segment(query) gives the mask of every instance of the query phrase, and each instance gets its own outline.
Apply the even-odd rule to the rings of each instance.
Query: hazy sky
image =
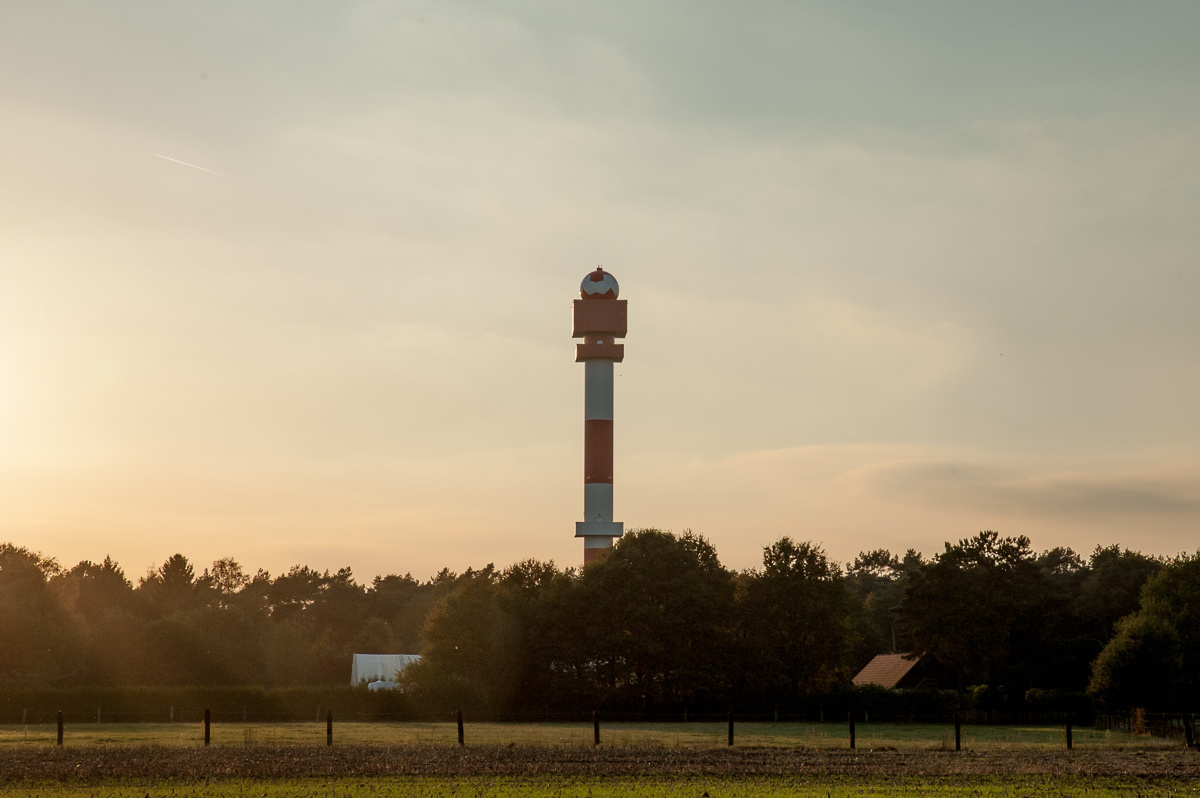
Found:
[[[784,534],[819,542],[840,562],[875,547],[926,552],[983,529],[1030,536],[1037,548],[1115,543],[1167,555],[1196,548],[1200,530],[1200,7],[1194,2],[426,2],[15,2],[0,5],[0,537],[73,563],[112,554],[134,579],[179,550],[201,566],[227,555],[252,568],[352,566],[358,578],[535,559],[581,562],[583,372],[570,337],[570,304],[585,273],[601,263],[618,278],[631,315],[625,362],[616,369],[616,520],[706,535],[731,568],[758,565],[762,548]]]

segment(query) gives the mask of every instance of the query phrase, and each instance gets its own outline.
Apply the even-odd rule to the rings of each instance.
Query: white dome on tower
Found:
[[[583,299],[616,299],[620,289],[615,278],[599,267],[586,276],[581,285],[580,292]]]

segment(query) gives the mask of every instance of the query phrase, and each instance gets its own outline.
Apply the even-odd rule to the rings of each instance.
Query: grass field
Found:
[[[735,749],[728,749],[726,723],[602,723],[600,749],[593,749],[590,723],[465,724],[466,748],[458,749],[454,723],[335,723],[335,747],[325,747],[325,723],[213,724],[211,747],[204,747],[201,724],[85,724],[66,726],[64,748],[55,747],[55,726],[0,726],[0,798],[135,798],[209,796],[216,798],[406,798],[445,796],[460,798],[587,798],[672,796],[770,798],[789,796],[899,798],[1065,796],[1200,796],[1200,755],[1164,739],[1075,728],[1075,751],[1066,751],[1063,728],[1031,726],[963,726],[963,753],[953,753],[953,729],[949,725],[858,723],[856,751],[849,751],[846,724],[740,723],[735,726]]]
[[[605,746],[713,747],[727,745],[727,728],[725,723],[611,723],[602,723],[601,740]],[[202,745],[204,736],[201,724],[106,724],[67,725],[64,736],[64,745]],[[849,747],[847,724],[824,723],[737,723],[734,742],[738,747],[832,749]],[[591,724],[544,723],[540,724],[467,723],[465,733],[467,745],[592,746]],[[454,723],[346,723],[334,724],[335,744],[405,745],[412,744],[456,745],[457,731]],[[861,723],[856,725],[857,746],[863,750],[890,748],[953,749],[953,729],[949,725]],[[233,724],[213,724],[211,736],[213,745],[276,744],[319,744],[325,741],[325,723]],[[963,726],[962,747],[973,750],[1021,747],[1065,748],[1065,730],[1060,727],[1030,726]],[[1072,735],[1075,747],[1166,748],[1177,745],[1164,739],[1076,727]],[[53,745],[57,739],[54,725],[0,726],[0,750],[9,745]]]
[[[633,742],[592,747],[577,725],[486,724],[470,727],[480,741],[462,748],[454,744],[452,723],[419,727],[423,742],[342,742],[331,747],[312,741],[325,731],[320,724],[287,724],[259,729],[275,733],[273,739],[239,740],[230,726],[222,743],[207,747],[199,744],[199,728],[187,730],[182,744],[163,744],[161,728],[92,726],[93,741],[84,745],[82,731],[61,749],[45,740],[0,745],[0,798],[132,798],[206,796],[218,798],[377,798],[434,796],[583,798],[676,796],[770,798],[778,796],[875,796],[891,798],[958,796],[1013,798],[1020,796],[1200,796],[1200,753],[1175,744],[1138,738],[1079,746],[1071,752],[1018,727],[986,727],[986,742],[961,752],[944,750],[938,727],[879,727],[880,738],[903,745],[854,749],[825,745],[817,730],[798,724],[747,724],[747,739],[769,742],[767,746],[730,748],[709,728],[628,725],[610,730],[614,739],[626,733]],[[358,724],[357,732],[374,739],[402,729],[398,724]],[[695,745],[673,744],[689,738]]]

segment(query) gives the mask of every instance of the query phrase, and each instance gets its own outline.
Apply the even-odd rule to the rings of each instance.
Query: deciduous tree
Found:
[[[749,633],[750,647],[759,663],[754,681],[775,702],[788,702],[826,690],[838,681],[847,638],[850,602],[839,566],[828,558],[822,548],[809,542],[796,542],[786,536],[764,549],[762,570],[753,575],[746,585],[740,614]]]

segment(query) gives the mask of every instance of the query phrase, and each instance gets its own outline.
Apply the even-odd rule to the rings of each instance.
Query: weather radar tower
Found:
[[[616,343],[616,339],[625,337],[627,330],[627,301],[618,299],[619,284],[612,275],[599,267],[584,278],[580,290],[581,298],[573,302],[573,338],[583,338],[576,348],[576,361],[585,363],[584,521],[576,523],[576,537],[583,538],[585,566],[613,545],[613,539],[623,534],[623,523],[613,521],[613,428],[614,364],[623,360],[623,344]]]

